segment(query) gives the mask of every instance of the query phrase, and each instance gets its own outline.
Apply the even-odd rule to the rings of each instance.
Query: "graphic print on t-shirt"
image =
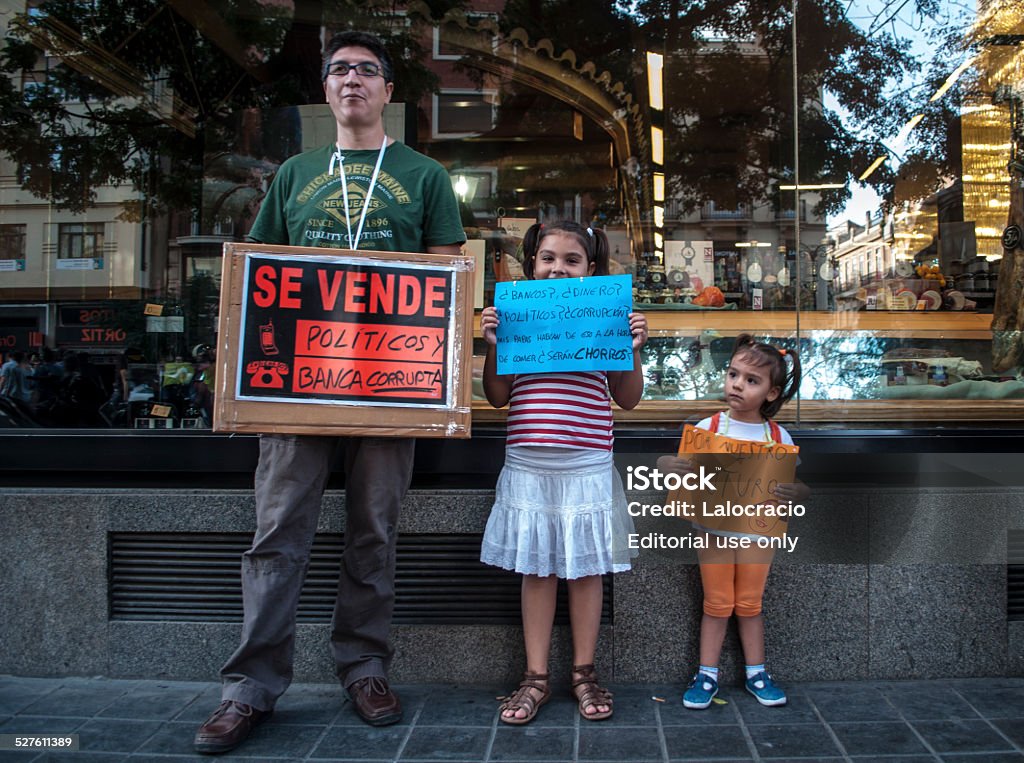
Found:
[[[358,224],[365,200],[365,187],[351,181],[347,186],[348,200],[348,224],[355,228]],[[345,198],[340,188],[332,194],[319,202],[318,207],[339,221],[342,226],[346,226],[345,213]],[[367,218],[385,208],[385,204],[375,197],[370,200],[370,205],[367,211]]]
[[[339,246],[350,247],[349,227],[353,236],[357,229],[373,174],[374,166],[363,162],[353,162],[344,166],[348,199],[348,221],[346,222],[345,198],[341,185],[340,173],[322,173],[308,183],[296,197],[296,202],[307,216],[304,244],[312,246]],[[410,204],[411,198],[401,182],[381,169],[366,212],[361,242],[369,242],[394,239],[395,234],[391,221],[385,211],[393,205]]]

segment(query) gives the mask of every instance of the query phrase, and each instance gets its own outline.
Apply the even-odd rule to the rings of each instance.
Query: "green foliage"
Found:
[[[18,165],[22,187],[61,208],[81,213],[95,202],[98,189],[105,185],[130,186],[149,210],[198,207],[206,130],[230,123],[230,115],[241,110],[323,102],[320,68],[320,28],[358,27],[380,32],[394,47],[398,77],[396,98],[413,100],[437,86],[436,79],[420,62],[424,56],[418,25],[408,25],[392,4],[346,2],[329,4],[298,0],[292,6],[255,0],[213,0],[192,6],[184,2],[97,0],[45,0],[31,13],[15,17],[0,55],[0,90],[0,151]],[[433,0],[433,10],[441,14],[459,0]],[[27,75],[25,88],[17,86],[23,70]],[[59,54],[44,58],[43,49]]]
[[[691,209],[709,200],[727,209],[763,199],[774,182],[794,182],[793,136],[794,104],[792,5],[791,1],[686,3],[678,0],[642,0],[637,6],[638,19],[653,50],[669,50],[665,86],[669,108],[666,118],[667,174],[671,190]],[[906,118],[907,102],[892,102],[888,88],[919,67],[902,42],[884,31],[869,36],[846,17],[847,4],[829,0],[799,0],[798,10],[796,101],[799,105],[800,177],[802,184],[851,181],[877,156],[882,138],[896,133]],[[846,189],[824,192],[820,214],[841,209],[850,195]],[[823,105],[825,89],[833,93],[852,121],[852,129]],[[879,172],[872,180],[884,193],[891,179]],[[775,200],[780,207],[792,204],[784,195]]]
[[[613,81],[632,82],[634,51],[637,40],[624,32],[632,29],[629,16],[612,2],[577,2],[573,0],[508,0],[499,21],[500,30],[507,35],[518,27],[525,30],[532,45],[543,39],[551,39],[557,55],[569,50],[575,54],[578,66],[588,61],[593,62],[597,72],[610,71]]]
[[[849,19],[851,5],[827,0],[799,0],[797,7],[797,50],[801,183],[852,182],[879,156],[887,155],[891,161],[874,172],[867,182],[884,197],[892,198],[897,177],[890,167],[903,158],[902,175],[914,178],[925,196],[938,188],[937,178],[956,172],[959,155],[956,90],[938,103],[928,103],[928,97],[963,57],[966,19],[933,1],[885,4],[866,30]],[[659,18],[651,25],[683,51],[695,42],[697,51],[675,82],[675,92],[683,92],[687,131],[668,137],[702,145],[701,136],[718,141],[720,165],[732,164],[738,169],[708,193],[693,192],[706,167],[685,165],[677,183],[691,205],[718,197],[755,201],[772,180],[793,182],[793,97],[792,2],[686,5],[675,24]],[[892,19],[897,12],[911,13],[922,27],[933,29],[930,52],[914,56],[908,37],[899,35]],[[926,116],[912,136],[914,162],[895,155],[885,146],[917,112]],[[730,92],[727,114],[704,111],[695,98],[686,99],[693,79],[704,94]],[[846,188],[822,192],[818,215],[842,209],[850,195]],[[760,50],[761,56],[739,56],[743,35]],[[843,117],[826,107],[826,92],[837,101]],[[919,78],[928,66],[924,86],[908,87],[906,83]],[[641,4],[640,9],[665,8],[668,3]],[[746,166],[762,167],[763,175],[742,170]],[[701,38],[726,38],[702,47]],[[751,128],[748,132],[734,130],[737,121]],[[785,196],[776,201],[786,206]],[[746,120],[736,118],[738,109]]]
[[[21,186],[60,207],[80,212],[94,203],[98,187],[113,184],[133,187],[142,209],[198,208],[204,152],[232,143],[222,133],[240,110],[323,102],[319,54],[322,30],[366,29],[384,37],[395,55],[397,100],[412,103],[438,87],[437,76],[421,62],[430,60],[425,26],[454,8],[466,8],[467,0],[422,0],[407,9],[386,0],[297,0],[289,4],[250,0],[210,0],[195,7],[221,25],[198,23],[185,1],[44,0],[33,13],[12,22],[0,59],[0,151],[18,165]],[[792,0],[648,0],[584,3],[567,0],[508,0],[499,18],[502,32],[524,28],[532,45],[550,38],[557,55],[571,49],[579,66],[588,61],[644,101],[644,50],[666,53],[667,112],[644,117],[666,128],[668,191],[691,209],[711,200],[723,209],[762,201],[776,183],[793,181],[793,56],[797,59],[801,178],[802,183],[854,181],[877,156],[890,153],[883,145],[915,112],[925,114],[902,174],[922,188],[956,169],[954,96],[934,104],[903,84],[924,69],[884,17],[867,33],[848,18],[848,4],[839,0],[797,0],[798,48],[793,51]],[[509,84],[499,115],[501,134],[552,134],[544,119],[562,119],[564,111],[538,115],[522,132],[513,111],[528,115],[545,106],[529,88]],[[936,88],[952,69],[964,30],[952,22],[940,28],[926,80]],[[580,146],[579,161],[570,155],[544,184],[555,194],[582,183],[557,181],[556,175],[582,171],[594,146]],[[886,164],[867,181],[884,195],[891,195],[897,177]],[[846,189],[823,192],[819,214],[841,209],[850,195]],[[916,0],[913,6],[921,17],[940,13],[937,0]],[[605,197],[614,198],[613,184],[605,177],[585,179]],[[843,118],[823,105],[826,91],[839,101]],[[39,69],[34,85],[20,87],[21,72]],[[80,65],[92,62],[100,76],[86,76]],[[67,55],[42,59],[42,47]],[[776,206],[790,206],[790,198],[775,195]],[[124,81],[143,92],[126,95]]]

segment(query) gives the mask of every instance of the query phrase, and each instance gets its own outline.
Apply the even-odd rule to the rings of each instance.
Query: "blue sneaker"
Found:
[[[711,704],[712,700],[718,693],[718,684],[715,679],[703,673],[697,673],[683,696],[684,707],[691,709],[705,709]]]
[[[765,671],[761,671],[745,681],[746,690],[751,693],[762,706],[781,706],[787,704],[787,698],[783,690],[775,684],[773,680]]]

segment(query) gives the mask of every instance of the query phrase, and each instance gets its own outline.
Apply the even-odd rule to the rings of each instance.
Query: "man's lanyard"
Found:
[[[370,202],[378,177],[382,162],[388,142],[387,136],[385,134],[367,191],[365,196],[355,237],[353,239],[350,222],[349,201],[347,190],[347,180],[344,165],[344,157],[339,146],[331,157],[328,173],[332,173],[334,162],[338,162],[345,208],[345,218],[351,250],[358,250],[365,219]]]
[[[771,444],[775,444],[772,439],[769,426],[766,420],[763,420],[764,434],[764,441]],[[723,411],[722,414],[725,424],[724,428],[721,432],[722,436],[727,436],[729,426],[730,418],[727,411]]]

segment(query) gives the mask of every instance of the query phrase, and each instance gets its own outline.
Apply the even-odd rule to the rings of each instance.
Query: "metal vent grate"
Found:
[[[1024,530],[1018,529],[1008,530],[1007,547],[1007,617],[1009,621],[1024,621]]]
[[[109,538],[110,560],[110,618],[116,620],[236,622],[242,621],[242,600],[239,574],[241,554],[248,549],[253,536],[245,533],[110,533]],[[400,535],[397,552],[395,624],[518,624],[520,620],[520,576],[479,563],[480,535]],[[313,546],[310,566],[298,607],[298,622],[318,623],[331,621],[343,541],[342,535],[316,535]],[[603,624],[612,624],[612,575],[604,578]],[[568,623],[565,583],[560,585],[556,623]]]

